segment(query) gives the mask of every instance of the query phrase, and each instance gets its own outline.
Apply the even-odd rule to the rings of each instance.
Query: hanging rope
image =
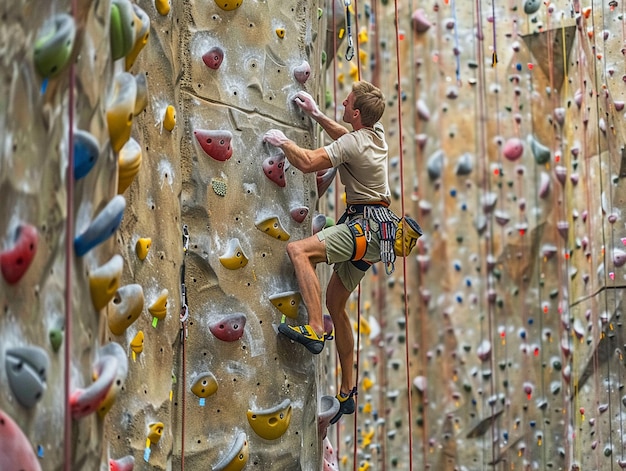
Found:
[[[359,284],[357,291],[358,294],[357,299],[357,331],[356,354],[355,382],[357,391],[358,390],[360,366],[360,350],[361,328],[361,284]],[[358,452],[358,442],[357,438],[358,428],[358,394],[354,394],[353,397],[355,404],[355,409],[353,425],[353,471],[358,471],[358,466],[357,460]]]
[[[598,134],[597,145],[597,152],[600,168],[602,161],[602,138],[606,139],[609,150],[607,154],[608,170],[606,174],[600,171],[600,192],[604,195],[604,176],[608,174],[609,178],[613,173],[612,169],[611,148],[610,144],[612,140],[609,125],[605,121],[605,129],[600,124],[601,109],[599,101],[600,95],[604,96],[598,75],[598,68],[594,66],[594,77],[596,117],[598,121],[596,128]],[[608,287],[612,284],[608,277],[608,271],[606,267],[610,266],[611,261],[607,253],[607,246],[612,254],[613,248],[613,240],[614,236],[612,223],[610,229],[610,238],[608,242],[604,221],[601,225],[602,229],[602,261],[604,265],[604,286]],[[611,376],[611,361],[610,342],[605,342],[606,374],[605,380],[609,380]],[[596,12],[594,8],[594,2],[591,2],[591,12],[594,48],[591,50],[597,53],[599,49],[596,39],[596,27],[595,22]],[[608,446],[613,449],[613,425],[611,420],[608,420]],[[611,387],[607,393],[607,416],[612,418]],[[606,73],[606,46],[604,43],[602,56],[596,55],[596,59],[600,59]],[[601,391],[599,372],[596,364],[596,391]],[[608,316],[609,311],[607,291],[604,295],[604,309]],[[600,14],[603,22],[603,31],[606,31],[604,23],[605,13],[605,7],[603,1]],[[610,188],[607,192],[611,211],[613,207],[612,192]],[[598,343],[605,338],[604,326],[599,333]],[[601,326],[599,313],[596,312],[596,326]],[[599,354],[598,349],[594,350],[594,358],[597,363]],[[610,469],[614,470],[614,460],[610,460]],[[607,324],[612,330],[612,323]],[[602,440],[602,436],[597,437]]]
[[[403,292],[405,327],[405,362],[408,412],[408,433],[409,455],[409,471],[413,471],[413,433],[412,402],[411,398],[412,386],[410,371],[410,361],[408,340],[410,331],[409,326],[409,316],[407,282],[407,272],[406,253],[403,253],[402,259],[403,277]],[[400,35],[399,26],[399,19],[398,0],[394,0],[395,35],[397,88],[397,107],[398,129],[398,140],[400,161],[401,209],[402,215],[405,215],[404,174],[403,131],[402,112],[401,106],[402,102],[402,93],[401,80],[402,82],[399,40]],[[426,401],[426,391],[424,391],[424,401]],[[424,430],[426,430],[426,422],[424,419]],[[405,252],[406,247],[403,243],[403,252]],[[426,449],[423,454],[426,455]]]
[[[76,74],[74,60],[70,60],[69,73],[68,100],[68,159],[66,171],[66,192],[65,251],[65,331],[64,358],[64,400],[65,404],[64,415],[64,471],[71,471],[72,465],[72,422],[70,398],[71,394],[71,354],[73,313],[72,308],[72,273],[74,220],[74,177],[73,173],[74,165],[74,127],[75,115],[74,110],[75,102]],[[71,14],[76,20],[77,12],[77,0],[72,0],[71,7]]]
[[[186,342],[188,335],[188,327],[189,311],[187,301],[187,297],[185,281],[185,274],[186,266],[185,262],[189,244],[189,236],[188,227],[185,223],[182,228],[183,259],[181,266],[181,277],[180,281],[181,289],[181,309],[179,317],[180,323],[180,341],[182,353],[182,394],[181,403],[182,407],[181,420],[181,471],[184,471],[185,463],[185,430],[186,422],[185,418],[186,402]],[[179,386],[179,391],[181,390],[181,386]]]

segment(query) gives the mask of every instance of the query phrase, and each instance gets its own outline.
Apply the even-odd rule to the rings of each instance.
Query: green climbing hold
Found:
[[[49,339],[54,352],[58,352],[61,346],[63,339],[63,334],[62,330],[58,328],[55,328],[50,330],[49,335]]]
[[[74,20],[70,15],[64,14],[59,14],[45,22],[36,40],[34,50],[34,62],[37,70],[42,77],[49,78],[56,76],[64,69],[70,58],[73,48],[76,32],[76,28]]]
[[[129,0],[113,0],[110,12],[110,32],[111,52],[113,60],[119,59],[125,56],[132,50],[135,40],[135,27],[134,23],[135,19],[134,11],[132,5]]]
[[[530,147],[533,154],[536,162],[541,165],[547,163],[550,159],[551,154],[550,149],[542,144],[533,137],[535,136],[529,136]]]

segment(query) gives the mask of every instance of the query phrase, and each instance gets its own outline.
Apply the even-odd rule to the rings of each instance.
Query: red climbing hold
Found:
[[[227,161],[232,155],[233,151],[231,145],[232,135],[229,131],[217,130],[203,130],[199,129],[194,131],[195,136],[205,153],[217,161]]]
[[[302,223],[307,216],[309,211],[308,207],[303,206],[301,207],[296,207],[291,209],[290,213],[292,217],[296,222],[301,223]]]
[[[504,155],[508,160],[513,161],[517,160],[522,156],[524,149],[523,142],[518,138],[512,138],[507,140],[504,146],[503,151]]]
[[[38,238],[37,228],[29,224],[22,224],[15,229],[14,243],[13,248],[4,251],[0,253],[0,264],[2,273],[7,283],[12,284],[17,283],[22,277],[30,265],[35,255],[37,246]]]
[[[223,318],[210,324],[209,328],[215,337],[223,341],[230,342],[240,339],[243,335],[246,322],[246,316],[242,313],[235,313],[226,316]]]
[[[216,46],[212,48],[201,57],[206,66],[212,69],[217,70],[220,66],[222,62],[224,57],[224,53],[222,49]]]
[[[26,436],[21,429],[4,411],[0,410],[0,469],[4,470],[21,469],[31,471],[41,471],[40,465],[31,444]]]
[[[262,164],[264,173],[269,179],[275,183],[280,187],[285,187],[286,184],[284,172],[285,162],[285,158],[284,154],[280,154],[282,155],[271,156],[266,159]]]

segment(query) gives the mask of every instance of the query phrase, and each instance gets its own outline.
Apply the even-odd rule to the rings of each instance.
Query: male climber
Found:
[[[314,354],[319,354],[324,347],[325,337],[321,301],[321,287],[314,268],[320,262],[335,265],[326,292],[326,304],[334,324],[336,345],[342,371],[340,391],[337,397],[340,403],[340,410],[330,423],[336,423],[342,415],[354,413],[356,388],[353,379],[353,358],[354,342],[350,320],[346,310],[346,302],[371,265],[381,259],[378,224],[366,216],[371,212],[390,205],[390,191],[388,180],[388,149],[380,120],[385,108],[384,96],[378,88],[365,80],[353,83],[351,92],[344,101],[343,121],[352,126],[352,132],[322,113],[312,97],[306,92],[298,92],[293,100],[301,109],[319,124],[334,141],[329,145],[313,150],[301,148],[278,130],[272,129],[265,134],[263,140],[282,149],[289,162],[304,173],[320,172],[332,168],[337,168],[346,192],[347,210],[337,225],[326,228],[314,235],[288,244],[287,252],[293,264],[303,300],[308,313],[308,324],[300,326],[280,324],[279,331],[291,339],[302,344]]]

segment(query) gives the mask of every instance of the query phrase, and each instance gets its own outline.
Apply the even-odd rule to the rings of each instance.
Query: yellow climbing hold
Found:
[[[245,432],[239,432],[229,452],[225,454],[221,461],[213,467],[213,471],[241,471],[247,463],[249,458],[249,447],[247,437]]]
[[[294,291],[289,291],[270,296],[269,298],[273,305],[284,315],[293,319],[297,319],[299,306],[302,300],[301,293]]]
[[[368,41],[368,32],[366,27],[362,27],[358,35],[358,39],[360,44],[366,44]]]
[[[374,382],[368,377],[364,377],[363,381],[362,382],[363,389],[366,391],[370,389],[373,386]]]
[[[207,372],[200,375],[194,382],[191,388],[191,390],[197,397],[201,398],[205,398],[210,396],[216,393],[218,389],[218,385],[217,381],[215,377],[211,372]]]
[[[353,81],[354,79],[354,81],[358,80],[359,72],[359,70],[356,64],[352,63],[351,62],[350,69],[350,75]]]
[[[137,256],[140,260],[144,260],[147,256],[151,246],[151,238],[139,238],[136,243],[135,247],[135,251]]]
[[[219,257],[220,262],[226,269],[234,270],[245,267],[248,263],[248,259],[241,247],[240,242],[238,238],[234,238],[230,240],[225,254]]]
[[[244,0],[215,0],[216,5],[222,9],[222,10],[229,11],[234,10],[238,8],[242,5],[243,1]]]
[[[278,37],[282,39],[284,39],[285,35],[285,29],[283,28],[277,28],[275,31]]]
[[[253,430],[261,437],[268,440],[275,440],[284,434],[289,426],[292,413],[291,400],[285,399],[282,403],[273,408],[266,410],[262,410],[256,411],[248,410],[247,415],[248,421]]]
[[[114,296],[119,286],[123,268],[123,258],[119,255],[114,255],[108,262],[92,271],[89,275],[89,283],[92,302],[96,310],[104,308]]]
[[[275,216],[256,222],[255,225],[258,229],[277,239],[286,241],[290,238],[290,234],[283,228],[278,217]]]
[[[133,75],[127,72],[123,72],[115,76],[112,97],[106,112],[106,116],[111,146],[115,152],[119,152],[130,137],[131,132],[132,120],[134,114],[137,89],[137,84]]]
[[[132,340],[130,344],[131,349],[135,354],[139,354],[143,352],[144,342],[144,335],[143,331],[140,330],[135,336]]]
[[[168,105],[165,112],[163,120],[163,127],[168,131],[172,131],[176,124],[176,111],[173,105]]]
[[[170,0],[155,0],[155,5],[157,10],[162,16],[166,16],[170,11],[171,6],[170,4]]]
[[[160,320],[166,319],[167,311],[167,300],[169,293],[167,289],[163,289],[160,294],[158,298],[149,306],[148,310],[152,316]]]
[[[372,412],[373,408],[372,404],[371,402],[367,402],[363,407],[362,412],[368,414]]]
[[[149,425],[148,439],[153,443],[155,443],[155,444],[159,442],[162,436],[164,425],[162,422],[157,422]]]
[[[364,65],[367,61],[368,57],[368,53],[365,50],[361,49],[359,53],[359,58],[362,65]]]
[[[131,184],[138,173],[141,166],[142,158],[142,150],[136,139],[130,138],[123,146],[120,151],[118,159],[118,194],[122,194]]]
[[[131,284],[119,288],[116,292],[114,299],[109,305],[108,314],[108,326],[112,333],[116,335],[122,335],[131,324],[135,322],[143,310],[144,302],[144,295],[141,285],[135,284]]]
[[[150,18],[138,5],[133,4],[135,23],[135,41],[132,48],[125,58],[125,65],[126,71],[129,71],[132,67],[136,59],[141,51],[145,46],[147,44],[150,32]]]

